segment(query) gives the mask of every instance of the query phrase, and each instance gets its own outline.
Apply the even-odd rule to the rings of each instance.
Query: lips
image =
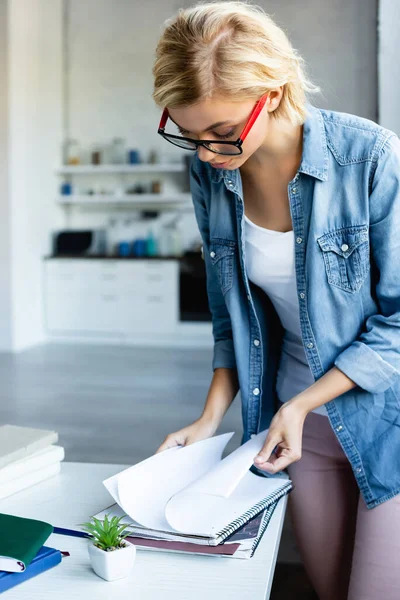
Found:
[[[229,166],[230,161],[226,161],[228,162],[218,163],[209,163],[215,168],[225,168],[228,164]]]

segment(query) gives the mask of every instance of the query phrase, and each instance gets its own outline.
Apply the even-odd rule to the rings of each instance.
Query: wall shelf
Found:
[[[66,165],[56,169],[56,173],[60,175],[81,175],[104,174],[122,174],[157,173],[179,173],[184,172],[186,167],[184,163],[156,163],[154,164],[145,164],[105,165]]]
[[[59,195],[56,200],[58,204],[65,205],[93,205],[98,204],[123,205],[159,205],[170,204],[172,205],[185,203],[189,203],[191,199],[190,193],[173,193],[169,194],[128,194],[119,196],[102,194],[84,195]]]

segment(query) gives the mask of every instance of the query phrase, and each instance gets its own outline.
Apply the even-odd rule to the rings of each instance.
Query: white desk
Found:
[[[53,534],[45,544],[69,552],[72,556],[63,558],[62,563],[49,571],[8,591],[4,597],[9,600],[79,600],[90,598],[97,600],[131,599],[140,600],[234,600],[265,600],[269,598],[287,501],[287,497],[280,500],[265,534],[253,558],[248,560],[203,556],[194,556],[138,550],[134,569],[128,578],[110,582],[103,581],[92,571],[87,550],[88,540]],[[0,501],[0,512],[45,520],[56,526],[72,528],[114,502],[103,485],[102,480],[126,468],[126,466],[82,463],[62,463],[60,474],[27,490]]]

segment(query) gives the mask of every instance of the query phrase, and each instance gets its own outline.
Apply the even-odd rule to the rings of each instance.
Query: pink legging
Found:
[[[367,509],[358,488],[349,463],[326,417],[315,413],[309,413],[304,426],[302,458],[288,467],[289,475],[295,486],[289,497],[289,511],[299,549],[308,575],[320,600],[400,600],[400,494],[372,509]]]

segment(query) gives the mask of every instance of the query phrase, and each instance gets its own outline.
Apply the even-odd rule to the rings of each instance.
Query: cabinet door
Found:
[[[137,269],[131,271],[131,277],[124,278],[124,285],[121,300],[121,316],[124,321],[124,330],[127,335],[144,334],[170,334],[176,332],[179,311],[178,298],[179,272],[179,261],[139,261],[133,265]]]
[[[45,270],[45,307],[47,328],[52,332],[124,334],[128,336],[151,334],[169,334],[176,331],[179,310],[178,303],[179,265],[177,261],[133,261],[127,262],[78,259],[63,261],[48,261]]]
[[[99,261],[85,260],[62,260],[47,261],[45,271],[45,310],[47,327],[50,332],[86,333],[119,333],[120,296],[115,286],[108,283],[102,287],[102,281],[99,275]]]

